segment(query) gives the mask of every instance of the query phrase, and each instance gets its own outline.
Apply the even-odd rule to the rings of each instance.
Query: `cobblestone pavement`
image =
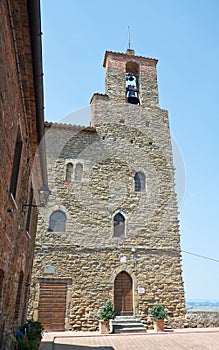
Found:
[[[148,331],[144,334],[118,334],[101,335],[97,332],[87,333],[89,332],[67,332],[45,333],[40,348],[42,350],[145,350],[214,350],[219,350],[219,328],[209,328],[207,329],[195,329],[177,330],[160,333],[155,333],[152,331]]]

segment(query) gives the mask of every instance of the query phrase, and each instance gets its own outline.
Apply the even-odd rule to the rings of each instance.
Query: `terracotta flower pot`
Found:
[[[101,320],[99,322],[99,329],[101,334],[108,334],[109,332],[109,320],[105,321]]]
[[[157,320],[153,320],[154,326],[154,330],[157,332],[164,332],[164,319],[159,319]]]

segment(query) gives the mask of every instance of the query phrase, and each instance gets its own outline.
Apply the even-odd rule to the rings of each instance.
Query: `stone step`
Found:
[[[136,321],[130,321],[132,322],[128,321],[112,321],[112,324],[115,325],[119,325],[123,326],[123,325],[131,327],[134,326],[139,326],[139,327],[143,326],[142,322],[138,321],[134,322]]]
[[[119,322],[135,322],[140,320],[137,319],[133,316],[116,316],[113,321],[116,322],[114,321]]]
[[[113,323],[111,323],[113,331],[113,333],[145,333],[146,331],[146,330],[142,322],[134,317],[135,316],[117,316],[114,320],[110,321]]]
[[[136,327],[137,328],[131,327],[133,328],[114,328],[113,333],[117,334],[124,333],[145,333],[146,331],[147,330],[143,327],[138,328]]]

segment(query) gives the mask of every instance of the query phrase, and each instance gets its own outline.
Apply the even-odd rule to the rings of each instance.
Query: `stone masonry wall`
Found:
[[[47,207],[42,209],[37,238],[41,245],[47,247],[42,252],[38,246],[34,264],[32,295],[32,314],[37,315],[39,287],[37,283],[39,278],[71,278],[72,282],[67,329],[96,330],[98,323],[98,311],[107,299],[113,299],[114,278],[121,271],[126,271],[132,276],[134,283],[134,312],[136,316],[146,321],[149,308],[156,302],[164,303],[171,318],[184,315],[184,296],[181,273],[180,242],[179,237],[176,198],[173,189],[173,169],[171,161],[171,149],[168,143],[165,151],[158,148],[158,142],[168,134],[168,128],[163,120],[163,111],[156,115],[152,123],[147,127],[150,132],[144,133],[125,124],[101,124],[94,129],[77,130],[71,138],[69,133],[66,141],[65,130],[59,129],[59,142],[63,138],[64,146],[56,160],[52,156],[48,159],[49,175],[49,187],[53,190]],[[67,215],[66,233],[48,232],[50,214],[59,208]],[[115,212],[122,209],[127,221],[125,239],[113,238],[113,216]],[[78,182],[73,179],[70,183],[65,181],[66,163],[81,161],[84,167],[82,181]],[[133,174],[138,170],[144,170],[146,174],[146,193],[134,192]],[[50,275],[46,272],[46,266],[55,266],[55,273]],[[160,120],[163,125],[163,134],[155,131]],[[55,138],[51,136],[49,148],[54,149]],[[143,111],[139,118],[143,118]],[[131,248],[135,248],[134,254]]]
[[[165,251],[159,251],[141,248],[137,248],[136,253],[131,252],[131,245],[124,248],[117,246],[117,248],[91,248],[84,246],[77,246],[70,244],[68,239],[63,239],[63,235],[56,236],[56,244],[51,238],[51,234],[46,234],[47,247],[44,253],[38,252],[35,258],[35,278],[44,276],[44,278],[72,278],[72,282],[71,293],[72,299],[69,304],[69,311],[67,329],[80,330],[96,330],[98,325],[98,313],[104,302],[109,299],[113,300],[113,282],[118,272],[125,270],[132,276],[134,283],[134,312],[136,316],[146,321],[149,309],[155,302],[163,303],[168,310],[168,314],[170,318],[182,316],[183,303],[179,296],[179,285],[181,282],[180,277],[171,278],[173,271],[180,273],[180,263],[176,253]],[[45,273],[45,266],[52,265],[56,266],[55,274],[51,275]],[[37,279],[35,279],[32,286],[37,296],[38,290]],[[138,294],[139,288],[145,288],[145,294]]]
[[[107,52],[105,57],[106,77],[106,95],[94,94],[91,103],[91,127],[83,129],[75,126],[51,125],[47,142],[49,185],[52,191],[47,207],[42,209],[38,227],[36,254],[34,264],[30,305],[30,314],[37,319],[39,303],[39,281],[46,280],[70,279],[66,309],[66,329],[95,330],[98,326],[98,312],[103,304],[110,298],[114,303],[114,284],[116,276],[122,271],[126,271],[132,278],[133,286],[133,314],[146,322],[150,307],[156,303],[162,303],[168,311],[169,318],[177,325],[181,323],[185,313],[183,281],[182,280],[180,242],[176,196],[174,186],[174,169],[167,111],[158,108],[158,96],[156,78],[156,60]],[[145,102],[140,105],[131,105],[125,101],[123,92],[124,84],[125,64],[131,60],[138,63],[140,71],[140,83],[142,87],[142,98]],[[66,218],[66,232],[49,232],[49,222],[51,213],[57,210],[64,211]],[[125,219],[125,235],[119,239],[113,235],[115,213],[122,213]],[[135,191],[134,176],[136,172],[144,172],[146,180],[146,189],[142,192]],[[66,181],[66,165],[72,163],[73,169],[71,181]],[[76,167],[79,162],[83,167],[82,177],[79,181],[75,176]],[[52,271],[47,266],[53,267]]]

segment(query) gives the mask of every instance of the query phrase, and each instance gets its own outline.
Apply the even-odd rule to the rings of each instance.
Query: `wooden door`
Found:
[[[66,302],[66,291],[67,285],[64,283],[50,283],[46,282],[40,284],[40,291],[39,310],[38,319],[44,326],[45,330],[54,331],[61,331],[65,330],[65,324]]]
[[[114,287],[114,307],[117,315],[125,316],[132,315],[133,315],[133,300],[132,283],[132,279],[130,275],[126,272],[122,270],[117,276],[115,280]]]

